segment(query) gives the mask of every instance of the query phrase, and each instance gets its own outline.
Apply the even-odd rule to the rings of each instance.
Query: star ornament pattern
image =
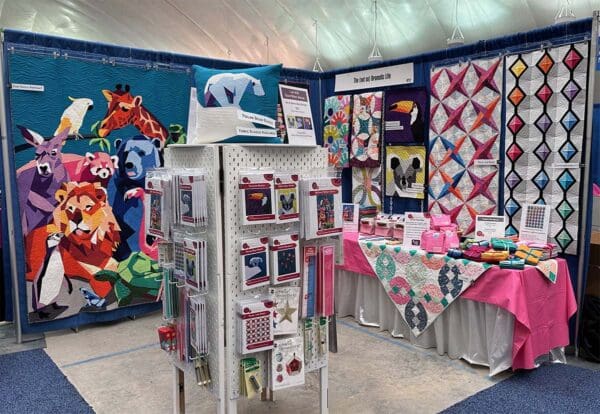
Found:
[[[503,80],[503,60],[499,58],[473,60],[468,63],[461,63],[432,69],[430,78],[431,86],[430,110],[429,199],[429,212],[448,214],[467,235],[473,232],[475,219],[473,212],[495,212],[497,208],[499,179],[497,161],[499,157],[499,139],[501,120],[501,96]]]
[[[286,320],[293,324],[293,317],[294,313],[298,310],[290,305],[289,300],[286,300],[285,305],[284,307],[278,308],[277,309],[277,313],[278,311],[280,317],[279,322],[280,323],[281,323]]]
[[[564,168],[564,162],[578,165],[581,161],[586,111],[585,99],[579,98],[587,93],[588,42],[580,42],[528,53],[517,54],[506,57],[507,76],[506,83],[506,149],[504,187],[506,226],[507,234],[518,234],[523,205],[537,203],[551,206],[549,235],[552,242],[556,244],[560,253],[576,254],[579,236],[579,203],[581,170],[577,168]],[[535,116],[531,111],[535,107]]]

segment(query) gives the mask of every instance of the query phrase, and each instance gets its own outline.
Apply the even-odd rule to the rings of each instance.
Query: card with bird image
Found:
[[[424,199],[425,170],[426,151],[424,146],[411,146],[395,145],[386,147],[385,192],[386,196],[395,196],[407,198]]]
[[[268,289],[273,301],[273,331],[275,336],[282,335],[296,335],[298,331],[299,299],[300,301],[300,287],[290,286],[285,287],[273,287]]]
[[[424,88],[404,88],[388,91],[385,93],[385,107],[384,139],[387,144],[392,143],[414,143],[423,144],[425,140],[425,135],[427,127],[426,121],[427,99],[427,95]]]
[[[277,223],[285,223],[299,221],[300,214],[299,209],[298,184],[299,178],[298,174],[282,173],[275,173],[274,178],[275,197],[277,208],[277,215],[276,219]]]
[[[285,235],[274,236],[269,238],[269,249],[270,253],[272,278],[271,283],[274,285],[280,284],[299,279],[300,277],[299,250],[299,234],[283,234]]]
[[[243,290],[251,289],[260,286],[268,285],[270,281],[270,270],[268,254],[269,237],[246,238],[241,241],[240,252],[240,267],[242,275]]]
[[[276,205],[274,197],[274,171],[257,170],[255,171],[240,172],[239,184],[242,214],[242,221],[243,225],[270,223],[276,223]]]

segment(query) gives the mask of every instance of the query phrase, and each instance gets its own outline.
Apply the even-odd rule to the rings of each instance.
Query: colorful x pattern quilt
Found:
[[[497,211],[498,187],[498,167],[501,118],[502,60],[499,58],[479,60],[431,69],[431,77],[429,163],[429,212],[449,214],[467,236],[472,234],[475,227],[475,216],[479,214],[490,215]]]
[[[577,250],[579,214],[580,170],[581,155],[583,151],[585,125],[588,42],[574,44],[508,56],[506,60],[506,120],[505,209],[507,220],[507,234],[518,234],[523,204],[549,204],[552,208],[550,223],[550,236],[559,247],[561,253],[575,254]]]
[[[380,240],[375,241],[367,239],[359,239],[360,247],[391,300],[399,311],[414,335],[418,336],[433,323],[438,316],[478,278],[492,266],[490,264],[474,262],[464,259],[455,259],[442,255],[429,254],[422,251],[387,244]]]

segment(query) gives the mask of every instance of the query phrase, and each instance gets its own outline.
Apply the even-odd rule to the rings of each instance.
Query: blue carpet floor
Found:
[[[93,413],[92,409],[46,353],[41,349],[19,352],[0,356],[0,413],[6,413],[78,413]]]
[[[545,412],[558,413],[600,413],[600,372],[561,364],[540,366],[537,370],[517,372],[511,377],[454,405],[442,413],[541,413]]]

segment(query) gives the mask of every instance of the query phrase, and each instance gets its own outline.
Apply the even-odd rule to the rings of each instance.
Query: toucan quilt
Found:
[[[552,208],[550,223],[550,238],[560,247],[560,252],[569,254],[576,253],[578,234],[581,155],[583,151],[585,126],[588,42],[567,45],[508,56],[506,62],[506,154],[504,189],[508,234],[518,234],[522,207],[526,203],[549,204]]]
[[[476,215],[481,214],[487,215],[494,214],[497,209],[498,191],[498,168],[501,119],[502,62],[500,58],[474,60],[443,67],[431,68],[431,80],[429,148],[429,212],[449,214],[463,231],[466,236],[474,231]]]

